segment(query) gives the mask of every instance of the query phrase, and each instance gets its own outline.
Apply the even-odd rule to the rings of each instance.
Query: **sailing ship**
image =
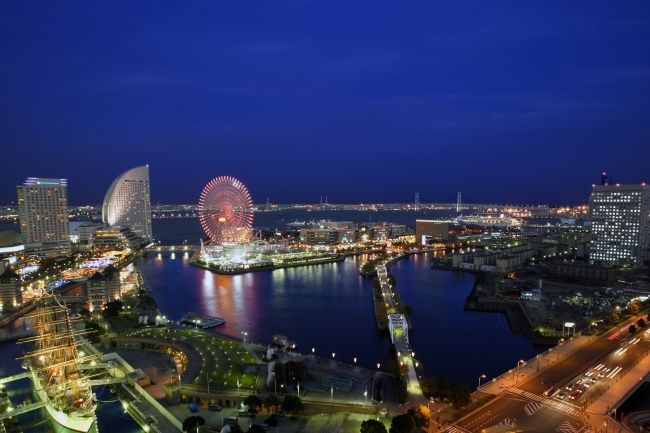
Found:
[[[92,365],[103,355],[87,353],[83,346],[88,343],[82,336],[91,332],[74,326],[81,318],[72,318],[66,306],[61,304],[54,295],[45,293],[36,302],[38,308],[30,315],[37,335],[19,340],[18,344],[25,344],[31,347],[23,357],[17,358],[23,360],[23,368],[30,371],[35,390],[41,401],[46,402],[45,408],[54,422],[72,431],[89,432],[96,424],[95,411],[97,407],[97,401],[92,389],[90,379],[93,375],[86,374],[84,366]]]

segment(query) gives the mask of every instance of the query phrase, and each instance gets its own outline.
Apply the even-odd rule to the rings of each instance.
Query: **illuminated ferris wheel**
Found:
[[[203,228],[212,241],[218,244],[235,244],[249,241],[253,218],[252,207],[252,200],[246,187],[238,180],[229,176],[221,176],[212,180],[203,190],[200,197],[198,212],[200,221]]]

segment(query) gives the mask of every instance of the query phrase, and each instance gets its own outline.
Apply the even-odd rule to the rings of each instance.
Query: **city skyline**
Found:
[[[650,60],[646,54],[650,37],[650,6],[644,3],[620,5],[593,4],[581,9],[569,4],[452,5],[369,3],[330,5],[326,3],[283,2],[251,5],[173,5],[156,9],[143,5],[43,5],[34,9],[21,4],[1,5],[0,29],[8,43],[0,54],[3,64],[0,138],[10,156],[16,148],[29,149],[29,158],[15,158],[2,169],[0,202],[15,202],[15,186],[28,176],[69,179],[69,204],[97,204],[116,175],[138,165],[151,165],[151,203],[197,203],[203,185],[216,176],[234,176],[247,185],[255,203],[314,203],[327,195],[330,203],[410,203],[417,191],[421,202],[453,202],[459,190],[467,202],[571,204],[587,203],[591,187],[604,171],[619,184],[647,182]]]

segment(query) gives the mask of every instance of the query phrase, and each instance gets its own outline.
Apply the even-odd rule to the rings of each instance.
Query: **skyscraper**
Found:
[[[25,244],[40,243],[65,243],[70,247],[67,190],[67,179],[37,178],[28,178],[23,185],[17,187],[19,214],[22,240]]]
[[[133,232],[147,241],[152,241],[149,174],[148,166],[140,166],[132,169],[122,174],[112,183],[105,196],[102,209],[102,221],[109,226],[121,226],[130,228]]]
[[[590,262],[600,262],[618,266],[636,267],[642,265],[643,258],[647,256],[650,243],[650,187],[643,184],[594,185],[590,200],[590,209],[592,225],[592,235],[590,255]]]

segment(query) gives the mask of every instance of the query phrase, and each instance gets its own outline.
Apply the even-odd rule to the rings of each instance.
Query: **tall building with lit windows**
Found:
[[[592,234],[590,254],[590,262],[595,263],[604,263],[617,266],[632,267],[642,266],[644,258],[648,257],[648,250],[650,246],[650,187],[644,184],[618,184],[616,185],[594,185],[590,200],[590,212],[592,224]]]
[[[151,218],[149,172],[148,166],[140,166],[132,169],[122,174],[112,183],[105,196],[102,209],[102,217],[103,223],[112,226],[128,227],[145,241],[149,242],[153,239]]]
[[[21,234],[22,240],[25,244],[44,243],[67,243],[69,248],[70,239],[67,192],[67,179],[39,178],[28,178],[23,185],[17,187],[17,193]]]

